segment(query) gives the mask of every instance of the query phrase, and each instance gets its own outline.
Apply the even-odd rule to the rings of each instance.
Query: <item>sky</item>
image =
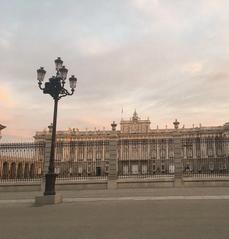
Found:
[[[1,0],[0,21],[0,123],[8,127],[2,131],[3,137],[24,139],[33,137],[36,131],[44,130],[52,122],[53,106],[53,99],[48,95],[44,95],[38,87],[36,77],[36,70],[42,65],[47,71],[45,80],[55,74],[54,60],[58,57],[62,58],[65,66],[69,69],[69,76],[74,74],[78,80],[75,95],[60,99],[58,111],[58,130],[65,130],[69,128],[77,128],[81,130],[109,129],[112,121],[120,122],[121,117],[128,120],[136,109],[142,119],[149,117],[151,121],[151,128],[173,127],[172,123],[176,117],[184,127],[191,127],[200,123],[204,126],[222,125],[229,120],[229,1],[225,0],[109,0],[67,0],[63,1],[55,0]]]

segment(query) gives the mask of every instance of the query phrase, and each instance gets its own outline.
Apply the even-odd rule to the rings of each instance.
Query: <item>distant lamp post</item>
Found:
[[[61,98],[69,95],[73,95],[74,92],[76,87],[77,80],[75,76],[73,74],[69,79],[69,83],[71,90],[71,92],[64,88],[65,82],[67,78],[68,69],[63,66],[63,62],[59,56],[55,61],[56,71],[56,76],[52,76],[49,80],[49,81],[44,83],[44,87],[42,86],[46,72],[43,67],[39,67],[41,68],[37,70],[37,76],[38,84],[39,88],[43,91],[44,94],[48,94],[51,95],[54,100],[54,109],[53,120],[51,149],[49,165],[48,172],[45,176],[46,181],[45,182],[45,190],[44,195],[54,195],[56,194],[55,189],[55,182],[57,174],[55,174],[54,165],[55,150],[56,138],[56,130],[57,114],[58,102]]]

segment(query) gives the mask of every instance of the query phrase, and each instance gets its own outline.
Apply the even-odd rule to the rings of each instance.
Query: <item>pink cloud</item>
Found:
[[[12,94],[8,88],[9,87],[4,86],[0,86],[0,105],[4,106],[6,108],[12,108],[15,104],[12,98]]]

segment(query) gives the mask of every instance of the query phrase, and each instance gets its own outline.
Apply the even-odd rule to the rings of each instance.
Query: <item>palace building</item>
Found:
[[[39,177],[41,174],[42,168],[43,163],[41,159],[45,157],[37,157],[42,154],[43,146],[39,144],[36,145],[32,143],[0,143],[0,180],[13,179],[25,179]],[[1,130],[7,127],[0,124],[0,139],[1,137]]]
[[[106,163],[109,159],[109,144],[110,140],[115,138],[118,142],[117,153],[118,171],[119,175],[131,175],[161,173],[171,174],[174,173],[174,150],[176,142],[175,137],[180,139],[181,154],[184,171],[191,171],[202,172],[205,170],[216,170],[221,171],[225,170],[229,167],[228,163],[229,149],[228,139],[229,135],[229,122],[221,126],[204,127],[202,126],[189,128],[179,127],[179,123],[176,119],[173,123],[175,128],[155,129],[150,128],[151,123],[149,119],[143,121],[135,111],[131,119],[127,120],[121,120],[120,125],[120,130],[116,130],[116,124],[112,123],[112,130],[81,131],[74,129],[63,131],[57,131],[57,144],[56,159],[62,162],[70,161],[73,162],[78,162],[77,173],[83,173],[84,169],[78,166],[80,162],[100,162],[101,166],[96,166],[97,168],[88,170],[87,167],[85,174],[92,173],[96,175],[104,174],[107,172]],[[49,131],[45,130],[41,132],[37,132],[34,137],[36,142],[43,142],[45,139],[50,138],[52,127],[49,125]],[[68,148],[63,145],[68,142]],[[71,167],[71,173],[75,170]],[[207,164],[203,163],[206,159]]]

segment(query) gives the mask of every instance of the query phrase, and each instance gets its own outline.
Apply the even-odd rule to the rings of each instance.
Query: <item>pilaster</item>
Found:
[[[43,172],[41,183],[41,191],[44,191],[45,187],[45,176],[48,172],[50,158],[51,150],[51,135],[45,138],[45,153],[44,157]]]
[[[183,177],[183,173],[182,156],[182,139],[180,134],[178,133],[180,132],[176,132],[174,135],[174,159],[175,173],[174,177],[175,176],[174,186],[177,187],[181,187],[183,184],[182,175]]]
[[[192,141],[193,145],[192,143],[193,147],[193,159],[196,159],[197,158],[196,147],[196,138],[193,138]]]
[[[109,147],[109,163],[108,182],[108,189],[116,189],[117,187],[117,183],[118,173],[117,175],[118,169],[118,154],[117,156],[118,150],[118,138],[116,130],[117,123],[116,125],[114,121],[111,125],[112,126],[112,130],[110,134]]]

